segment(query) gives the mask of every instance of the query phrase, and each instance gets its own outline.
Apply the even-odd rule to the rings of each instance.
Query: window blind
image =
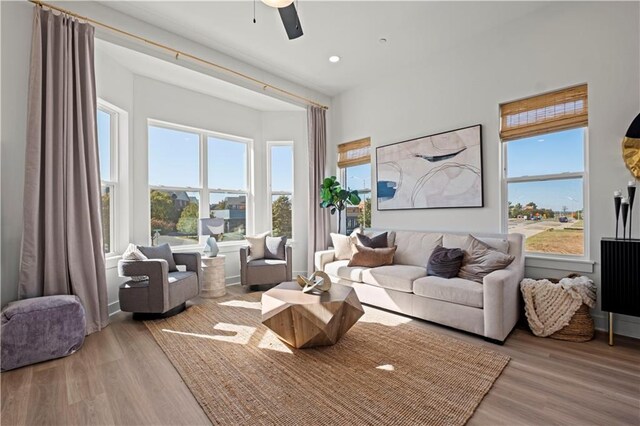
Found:
[[[500,105],[501,124],[500,137],[502,141],[506,141],[574,128],[588,126],[588,104],[587,83],[579,86],[569,88],[516,101],[505,103]]]
[[[342,168],[370,163],[371,159],[370,150],[370,138],[366,138],[338,145],[338,167]]]

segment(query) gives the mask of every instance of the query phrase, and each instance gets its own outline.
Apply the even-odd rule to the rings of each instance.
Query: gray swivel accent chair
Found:
[[[268,285],[279,284],[283,282],[292,280],[292,249],[290,245],[285,248],[285,260],[273,259],[268,259],[248,260],[250,253],[248,247],[242,247],[240,250],[241,282],[242,286],[250,286],[250,288],[260,285]]]
[[[186,309],[186,301],[199,295],[201,288],[202,271],[200,253],[172,253],[176,265],[186,265],[186,271],[176,271],[170,272],[167,261],[159,259],[135,260],[119,260],[118,265],[118,272],[121,277],[141,277],[136,280],[131,280],[124,283],[119,287],[119,294],[120,310],[134,313],[134,319],[142,319],[172,316]]]

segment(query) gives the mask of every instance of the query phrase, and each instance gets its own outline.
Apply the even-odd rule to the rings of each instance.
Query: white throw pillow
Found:
[[[138,248],[135,244],[130,243],[125,251],[122,256],[123,261],[124,260],[146,260],[148,259]]]
[[[355,231],[349,236],[333,233],[330,234],[335,253],[336,260],[351,260],[353,253],[353,246],[355,246],[357,242],[357,239]]]
[[[130,243],[125,251],[122,256],[122,260],[139,261],[146,260],[148,259],[138,248],[135,244]],[[135,282],[146,281],[149,278],[146,276],[131,276],[130,279]]]
[[[265,255],[265,238],[271,234],[270,230],[261,234],[254,236],[246,236],[246,239],[249,244],[249,250],[250,260],[254,260],[263,259]]]

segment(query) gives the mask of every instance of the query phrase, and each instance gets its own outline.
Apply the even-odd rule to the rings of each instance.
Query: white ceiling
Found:
[[[96,44],[96,53],[106,55],[135,74],[150,78],[201,93],[210,95],[220,99],[226,100],[261,111],[303,111],[303,108],[246,88],[216,78],[190,69],[175,63],[156,58],[130,49],[97,39]]]
[[[202,44],[302,85],[332,96],[363,83],[383,78],[401,69],[426,63],[438,53],[469,41],[490,30],[545,6],[547,2],[484,2],[372,1],[299,1],[299,15],[305,35],[298,39],[288,40],[276,9],[268,7],[257,0],[257,24],[253,23],[253,1],[223,1],[177,2],[173,1],[105,2],[107,6]],[[327,60],[330,55],[339,55],[343,60],[333,65]],[[378,42],[382,36],[389,40],[384,46]]]

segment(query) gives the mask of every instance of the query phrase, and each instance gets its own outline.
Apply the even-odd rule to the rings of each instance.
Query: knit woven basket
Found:
[[[573,316],[568,325],[567,325],[560,330],[548,336],[553,339],[576,342],[586,342],[593,339],[594,335],[594,322],[588,306],[583,303]],[[570,278],[574,278],[578,276],[578,274],[572,274],[567,277]],[[548,279],[552,282],[557,283],[560,281],[556,279]]]

